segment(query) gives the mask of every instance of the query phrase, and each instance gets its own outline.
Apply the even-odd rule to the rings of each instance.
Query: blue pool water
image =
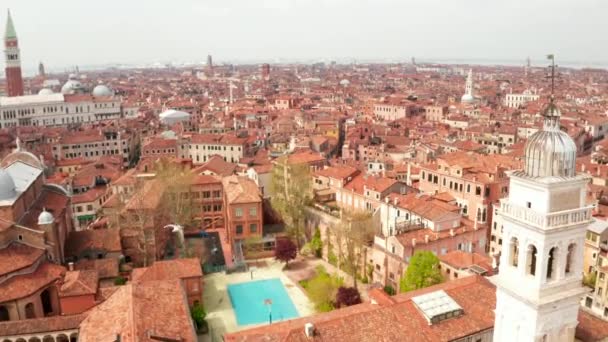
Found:
[[[266,299],[270,299],[272,302],[271,306],[272,322],[298,317],[299,315],[293,303],[289,297],[281,281],[277,278],[272,279],[260,280],[228,285],[228,292],[237,320],[237,325],[244,325],[264,323],[269,323],[269,305],[264,304]]]

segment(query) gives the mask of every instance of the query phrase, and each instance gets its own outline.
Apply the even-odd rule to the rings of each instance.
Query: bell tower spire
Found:
[[[575,330],[578,323],[579,300],[586,291],[582,284],[583,252],[586,229],[592,221],[592,207],[586,203],[586,187],[591,177],[585,174],[575,174],[576,146],[569,135],[559,129],[560,112],[554,102],[555,66],[552,61],[551,72],[551,99],[544,111],[545,126],[528,140],[525,149],[525,169],[511,173],[509,197],[501,200],[499,214],[503,221],[503,251],[500,257],[499,274],[494,278],[497,288],[497,298],[493,341],[569,342],[574,340]]]
[[[7,13],[7,19],[4,38],[5,54],[5,71],[7,82],[7,94],[9,97],[14,96],[21,96],[24,94],[23,87],[23,82],[21,68],[20,53],[17,36],[10,10]]]

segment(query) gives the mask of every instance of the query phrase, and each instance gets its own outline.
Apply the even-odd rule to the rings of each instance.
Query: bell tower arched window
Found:
[[[554,279],[555,275],[555,266],[556,262],[555,262],[557,254],[557,247],[554,247],[550,249],[548,256],[547,269],[547,273],[546,275],[548,280]]]
[[[568,247],[566,258],[565,271],[566,275],[568,275],[572,272],[573,268],[573,264],[574,260],[573,260],[576,247],[576,245],[572,243]]]
[[[510,253],[509,255],[510,259],[509,264],[517,268],[518,264],[519,252],[518,239],[514,237],[514,238],[511,239],[510,246]]]
[[[528,247],[527,256],[526,273],[533,276],[536,274],[537,248],[533,245],[529,245]]]

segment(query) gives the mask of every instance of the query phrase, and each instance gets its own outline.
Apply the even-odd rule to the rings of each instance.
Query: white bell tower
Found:
[[[550,342],[574,341],[575,330],[578,323],[579,302],[583,294],[587,292],[582,285],[583,250],[586,229],[592,220],[592,207],[586,204],[586,186],[590,179],[588,175],[575,173],[576,145],[566,133],[560,130],[559,120],[560,112],[554,102],[552,94],[549,105],[544,109],[544,128],[529,139],[525,148],[525,169],[510,173],[510,196],[501,201],[499,213],[504,223],[503,238],[503,251],[500,259],[499,274],[494,278],[497,286],[494,337],[495,342],[519,341]]]

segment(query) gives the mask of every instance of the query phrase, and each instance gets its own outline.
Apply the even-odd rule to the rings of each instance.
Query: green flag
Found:
[[[547,59],[554,59],[554,55],[552,54],[548,54],[547,57]]]

